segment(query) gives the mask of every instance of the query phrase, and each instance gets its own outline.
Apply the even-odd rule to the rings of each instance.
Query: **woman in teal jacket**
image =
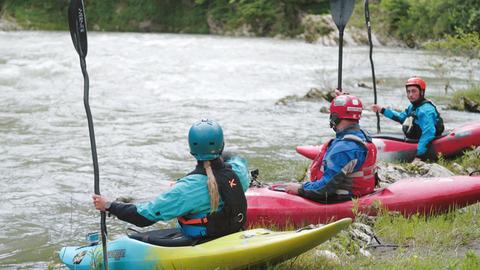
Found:
[[[435,137],[441,135],[444,130],[443,120],[438,112],[435,105],[429,100],[425,98],[426,84],[424,80],[418,77],[411,77],[405,84],[407,96],[411,103],[404,112],[398,112],[388,109],[376,104],[372,105],[372,110],[375,112],[379,112],[388,118],[400,123],[403,124],[403,130],[407,138],[418,140],[416,158],[423,160],[428,157],[427,152],[429,144]]]
[[[224,146],[223,130],[216,122],[209,120],[202,120],[193,124],[189,131],[188,139],[191,153],[197,160],[197,166],[193,171],[181,178],[168,190],[162,193],[154,200],[139,204],[130,204],[108,201],[104,196],[93,195],[93,201],[97,210],[109,212],[120,219],[138,226],[142,227],[151,225],[161,220],[165,221],[177,218],[182,234],[193,239],[218,237],[238,231],[245,225],[247,204],[244,192],[248,189],[249,181],[247,163],[243,158],[237,156],[231,157],[222,154]]]

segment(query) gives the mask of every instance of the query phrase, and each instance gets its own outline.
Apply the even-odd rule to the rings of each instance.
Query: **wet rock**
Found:
[[[472,100],[466,97],[462,97],[461,99],[462,99],[465,110],[471,112],[480,113],[480,105],[479,103]]]
[[[352,258],[359,255],[370,257],[371,253],[367,249],[372,246],[376,246],[378,242],[373,229],[372,226],[366,224],[359,221],[358,217],[355,222],[350,226],[348,230],[345,230],[339,234],[340,239],[346,239],[342,241],[331,242],[331,248],[334,252],[338,254],[342,254],[342,259],[345,255],[348,257]]]
[[[312,88],[302,97],[297,96],[299,95],[291,95],[284,97],[280,99],[275,102],[276,105],[286,105],[293,102],[304,101],[314,101],[325,100],[329,102],[331,102],[335,96],[335,92],[333,91],[321,90],[317,88]]]
[[[330,109],[325,106],[322,106],[319,111],[319,112],[328,114],[330,111],[328,110]]]
[[[373,89],[373,87],[371,83],[370,82],[368,83],[361,81],[359,82],[357,82],[357,86],[360,87],[369,89]],[[381,79],[377,79],[376,82],[376,84],[377,86],[385,83],[385,80]]]
[[[333,91],[327,91],[323,90],[323,91],[317,88],[311,88],[304,97],[306,99],[323,99],[329,102],[331,102],[335,97],[335,92]]]
[[[320,15],[307,14],[301,18],[301,23],[304,29],[304,33],[300,36],[306,41],[310,43],[320,43],[324,45],[328,45],[333,46],[338,42],[335,40],[336,26],[330,16]]]
[[[0,20],[0,31],[15,31],[22,30],[22,27],[18,25],[14,19],[12,18],[6,19],[5,17],[1,17]]]
[[[340,263],[340,259],[339,258],[334,252],[327,250],[316,250],[315,253],[315,258],[324,258],[330,261],[333,261],[337,263]]]
[[[291,95],[284,97],[280,99],[275,102],[275,105],[287,105],[292,102],[295,102],[301,100],[301,98],[299,96],[295,95]]]
[[[397,164],[392,164],[381,161],[377,162],[377,173],[379,180],[379,186],[381,187],[385,187],[401,179],[406,177],[410,177],[415,174],[411,174],[401,166]]]
[[[393,164],[380,161],[377,164],[377,173],[379,180],[379,187],[385,187],[401,179],[415,177],[413,178],[422,177],[446,177],[455,175],[453,172],[442,166],[438,164],[434,163],[426,163],[422,161],[412,162],[414,163],[398,164]]]
[[[455,162],[452,165],[453,169],[459,173],[460,174],[468,174],[468,172],[464,167],[459,164]]]
[[[216,20],[215,20],[213,16],[209,14],[207,17],[207,23],[209,27],[209,30],[211,34],[221,35],[224,33],[223,28],[223,24],[220,22]]]
[[[430,164],[425,164],[426,167],[429,167],[428,172],[424,175],[422,176],[429,177],[443,177],[454,176],[455,174],[446,168],[438,164],[434,163]]]
[[[370,257],[372,256],[370,252],[364,248],[360,248],[359,251],[359,253],[366,257]]]
[[[372,86],[368,85],[364,82],[358,82],[357,85],[359,87],[371,89],[373,88]]]
[[[338,44],[338,30],[330,14],[325,15],[306,14],[302,16],[301,21],[304,31],[299,37],[310,43],[318,43],[327,46],[334,46]],[[353,45],[368,44],[368,39],[366,31],[353,27],[348,27],[348,31],[345,31],[344,36],[344,45]],[[375,35],[375,33],[372,33],[372,41],[374,45],[381,45],[381,43]]]
[[[248,24],[243,24],[236,28],[232,30],[226,30],[225,27],[224,23],[220,20],[216,20],[213,16],[209,15],[207,17],[207,23],[209,27],[209,30],[210,34],[220,35],[235,36],[239,36],[252,37],[256,36],[255,32],[252,26]]]
[[[351,236],[351,238],[359,240],[363,243],[362,247],[369,245],[374,241],[374,233],[372,227],[366,224],[360,222],[356,222],[354,223],[353,223],[350,229],[349,233]]]
[[[141,32],[151,32],[152,26],[152,21],[150,20],[147,20],[140,22],[138,27]]]

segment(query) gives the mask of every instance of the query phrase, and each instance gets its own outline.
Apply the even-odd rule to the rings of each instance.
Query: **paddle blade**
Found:
[[[84,58],[87,54],[87,28],[86,24],[85,11],[84,7],[83,0],[71,0],[69,5],[68,16],[69,26],[72,40],[76,50],[79,55]]]
[[[355,0],[330,0],[330,5],[332,17],[339,31],[343,32],[344,29],[348,21],[352,14],[354,8]]]

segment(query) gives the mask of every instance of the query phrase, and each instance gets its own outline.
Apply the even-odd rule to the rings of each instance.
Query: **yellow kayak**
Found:
[[[334,236],[352,222],[351,218],[346,218],[320,227],[306,228],[295,231],[276,232],[262,228],[244,231],[225,236],[211,241],[193,246],[169,247],[153,245],[126,237],[115,240],[108,243],[109,270],[154,269],[239,269],[253,267],[273,265],[294,257],[313,248]],[[59,253],[61,260],[71,269],[83,270],[98,269],[104,269],[102,265],[102,249],[100,245],[81,247],[64,247]]]

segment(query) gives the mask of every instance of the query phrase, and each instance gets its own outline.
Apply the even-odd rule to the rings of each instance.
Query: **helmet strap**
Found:
[[[331,128],[335,131],[336,131],[336,127],[339,123],[342,120],[336,115],[338,114],[330,114],[330,122],[329,120],[330,128]]]

